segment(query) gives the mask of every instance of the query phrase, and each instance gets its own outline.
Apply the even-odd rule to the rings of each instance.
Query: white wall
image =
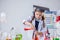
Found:
[[[14,33],[14,34],[19,33],[21,33],[25,36],[26,36],[24,30],[23,31],[24,25],[22,24],[22,20],[27,18],[28,16],[32,14],[33,9],[33,5],[37,5],[47,7],[51,9],[52,10],[59,10],[60,9],[60,5],[58,4],[60,4],[60,0],[0,0],[0,15],[2,11],[3,12],[6,13],[7,18],[6,16],[7,19],[7,23],[4,23],[0,24],[1,25],[3,25],[1,27],[3,32],[9,32],[11,27],[14,27],[15,28]],[[29,31],[28,35],[30,33]],[[17,33],[15,33],[15,32],[16,32]],[[25,40],[26,40],[26,39],[25,38]]]
[[[34,4],[46,7],[50,8],[52,10],[59,10],[60,8],[60,4],[59,6],[60,0],[35,0]]]

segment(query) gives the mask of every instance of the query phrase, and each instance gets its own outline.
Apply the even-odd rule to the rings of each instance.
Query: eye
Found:
[[[35,14],[38,15],[40,14]]]

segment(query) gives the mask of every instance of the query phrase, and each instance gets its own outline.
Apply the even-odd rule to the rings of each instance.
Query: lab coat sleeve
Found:
[[[48,34],[49,31],[47,25],[46,27],[46,22],[45,25],[45,32]]]
[[[30,22],[32,20],[32,16],[29,16],[26,21]]]
[[[32,16],[30,16],[25,20],[23,20],[23,23],[28,22],[30,22],[32,20]]]
[[[46,22],[45,24],[45,28],[43,28],[43,21],[40,29],[40,32],[45,33],[47,33],[48,29],[46,25]]]
[[[50,35],[48,27],[46,26],[46,22],[45,25],[46,29],[45,27],[46,31],[46,36],[49,37],[50,37]]]

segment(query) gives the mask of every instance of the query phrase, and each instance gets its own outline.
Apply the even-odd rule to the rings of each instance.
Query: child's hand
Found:
[[[43,33],[41,32],[39,32],[40,37],[44,36],[43,35]]]

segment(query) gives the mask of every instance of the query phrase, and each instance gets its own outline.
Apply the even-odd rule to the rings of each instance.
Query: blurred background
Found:
[[[9,34],[13,35],[14,38],[16,34],[22,34],[23,35],[22,40],[33,40],[31,39],[32,37],[32,32],[34,31],[30,30],[32,31],[26,31],[28,32],[24,31],[24,27],[25,27],[22,22],[23,20],[28,18],[28,16],[32,15],[33,11],[33,5],[36,5],[49,8],[50,11],[54,11],[52,12],[55,13],[59,11],[60,10],[60,6],[59,3],[60,5],[60,0],[0,0],[0,40],[5,40],[7,35]],[[50,31],[53,30],[50,26],[49,29]],[[50,13],[49,11],[48,13]],[[45,11],[45,13],[46,13],[46,12]],[[60,14],[59,13],[59,15],[60,15]],[[55,16],[56,16],[56,15],[55,14]],[[54,22],[55,22],[55,21],[54,20]],[[52,31],[52,33],[53,33],[53,32]]]

